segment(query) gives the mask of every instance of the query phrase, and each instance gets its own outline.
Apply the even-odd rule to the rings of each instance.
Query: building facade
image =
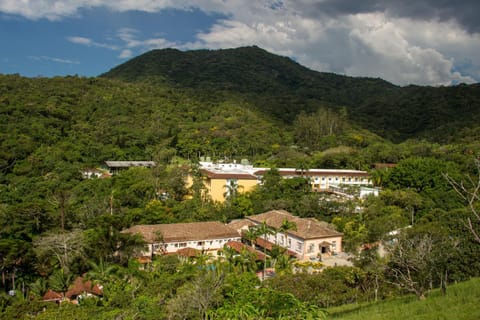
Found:
[[[213,256],[217,256],[217,251],[230,241],[240,241],[241,239],[237,231],[220,222],[214,221],[208,222],[199,222],[168,224],[146,225],[136,225],[121,232],[135,234],[140,234],[147,244],[146,250],[141,254],[144,256],[151,256],[157,254],[170,254],[186,248],[194,249]]]
[[[266,245],[271,245],[276,244],[294,253],[299,260],[318,260],[343,251],[342,242],[343,234],[337,231],[327,223],[319,221],[313,218],[302,218],[295,216],[284,210],[273,210],[257,215],[249,216],[242,220],[232,221],[229,225],[241,233],[246,231],[250,228],[264,223],[278,231],[272,235],[262,236],[262,239],[267,241]],[[296,226],[296,230],[292,229],[285,232],[278,232],[285,220]],[[263,243],[259,240],[258,244]]]
[[[269,168],[257,168],[249,164],[239,163],[224,163],[200,162],[200,170],[204,178],[204,183],[208,193],[214,201],[224,202],[228,197],[231,187],[236,186],[236,191],[240,193],[250,191],[257,185],[261,184],[264,174],[270,170]],[[342,186],[372,186],[372,182],[367,171],[336,169],[320,169],[298,170],[291,168],[281,168],[277,170],[284,179],[298,177],[303,177],[307,178],[314,192],[330,191],[331,188]],[[191,184],[191,178],[188,183]]]
[[[106,165],[108,169],[110,174],[113,175],[118,174],[121,170],[126,170],[132,167],[144,167],[148,168],[156,166],[156,163],[153,161],[105,161],[105,165]]]

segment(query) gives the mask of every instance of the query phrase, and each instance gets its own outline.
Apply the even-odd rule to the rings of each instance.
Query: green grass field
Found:
[[[390,300],[373,303],[345,305],[328,309],[328,319],[336,319],[355,320],[366,319],[370,320],[383,319],[393,320],[398,319],[407,319],[438,320],[443,319],[447,320],[454,319],[469,319],[476,320],[480,319],[480,277],[475,279],[449,286],[447,290],[447,294],[444,297],[439,290],[432,291],[425,300],[421,301],[417,300],[415,296],[410,295]]]

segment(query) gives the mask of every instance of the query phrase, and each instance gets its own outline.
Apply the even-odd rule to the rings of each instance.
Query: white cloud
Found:
[[[80,62],[76,60],[67,59],[55,57],[43,56],[30,56],[29,59],[40,61],[40,60],[47,61],[55,62],[59,63],[68,64],[80,64]]]
[[[416,84],[447,85],[453,82],[474,82],[473,77],[463,76],[458,72],[454,71],[454,62],[452,58],[446,58],[441,52],[427,45],[422,46],[418,43],[413,43],[409,40],[407,32],[392,20],[387,20],[383,14],[361,14],[350,18],[352,25],[349,37],[357,48],[354,62],[345,70],[347,74],[360,75],[379,76],[394,83],[405,84]]]
[[[118,58],[122,59],[131,58],[133,56],[133,52],[132,51],[128,49],[126,49],[122,50],[122,51],[118,57]]]
[[[130,28],[121,28],[117,33],[118,38],[123,42],[122,46],[129,49],[131,53],[133,53],[132,49],[138,49],[141,51],[145,51],[154,49],[170,47],[174,47],[178,46],[178,44],[167,40],[163,38],[154,38],[140,39],[142,33],[137,30]]]
[[[87,38],[79,36],[71,36],[66,38],[71,43],[83,45],[91,47],[96,47],[108,49],[113,50],[119,50],[119,47],[115,45],[103,43],[96,42],[89,38]]]
[[[116,37],[109,41],[119,41],[122,43],[117,45],[96,42],[89,38],[78,36],[73,36],[67,37],[67,40],[72,43],[92,47],[104,48],[120,52],[118,56],[119,59],[125,59],[134,56],[134,52],[139,53],[154,49],[172,47],[181,47],[182,45],[167,40],[163,38],[153,38],[141,39],[141,32],[132,28],[122,28],[117,31]]]
[[[66,39],[73,43],[78,44],[80,44],[88,46],[92,45],[93,41],[91,39],[83,37],[75,36],[71,36],[73,37],[69,37]]]
[[[197,41],[189,43],[172,42],[160,37],[146,38],[142,36],[144,30],[120,29],[115,40],[103,42],[77,36],[67,38],[72,43],[118,51],[120,58],[126,58],[150,49],[172,47],[183,49],[235,47],[254,44],[278,54],[294,57],[298,62],[316,70],[359,76],[381,77],[396,84],[422,84],[435,85],[456,82],[473,82],[480,79],[480,34],[468,32],[454,19],[436,19],[429,16],[421,17],[410,17],[406,14],[394,14],[392,5],[389,10],[379,11],[378,6],[369,6],[367,2],[361,5],[355,1],[346,1],[350,7],[343,10],[339,2],[324,0],[270,0],[262,1],[226,0],[23,0],[0,0],[0,12],[21,15],[31,19],[45,18],[53,20],[78,14],[80,8],[105,7],[115,11],[137,10],[147,12],[157,12],[167,8],[186,10],[197,8],[205,12],[218,12],[228,17],[218,21],[206,32],[196,34]]]
[[[312,19],[297,15],[295,10],[283,11],[281,19],[275,17],[275,10],[261,12],[261,18],[252,13],[248,22],[236,20],[236,14],[229,20],[221,20],[207,32],[197,35],[201,43],[196,43],[195,47],[221,48],[255,44],[278,54],[295,57],[298,62],[316,70],[359,76],[380,77],[396,84],[446,85],[461,82],[471,83],[476,81],[472,76],[462,74],[455,66],[456,57],[461,57],[463,52],[468,52],[474,57],[480,44],[477,34],[469,34],[451,26],[452,22],[431,22],[426,26],[426,22],[391,18],[382,13],[373,13],[339,16],[335,18],[322,16],[317,19]],[[444,39],[435,40],[431,33]],[[456,50],[462,44],[464,50]],[[480,61],[474,61],[473,64],[480,65]],[[431,30],[420,32],[414,32],[417,30]]]

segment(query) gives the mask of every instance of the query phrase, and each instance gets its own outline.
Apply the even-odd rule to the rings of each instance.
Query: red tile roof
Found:
[[[202,252],[198,250],[193,248],[187,247],[180,249],[173,253],[180,256],[189,257],[196,257],[200,255],[201,253]]]
[[[152,262],[151,257],[145,256],[139,256],[141,257],[137,257],[137,261],[141,264],[147,264]]]
[[[259,245],[260,247],[265,248],[269,251],[271,251],[273,248],[274,244],[271,242],[262,238],[257,238],[255,241],[256,245]],[[286,253],[291,256],[294,257],[298,257],[298,254],[295,252],[288,249],[287,249]]]
[[[230,241],[225,244],[225,245],[233,249],[239,253],[243,250],[246,250],[255,254],[256,256],[256,260],[259,261],[263,261],[265,256],[264,254],[254,249],[250,246],[248,246],[240,242],[236,241]]]
[[[77,277],[74,282],[70,289],[66,292],[65,296],[70,299],[74,298],[84,293],[95,294],[93,295],[99,296],[103,295],[103,293],[102,288],[98,285],[96,284],[92,285],[92,281],[88,280],[85,280],[85,279],[81,277]]]
[[[61,301],[63,298],[62,294],[54,291],[50,289],[48,289],[48,290],[43,296],[43,300],[46,301]]]
[[[211,179],[229,179],[250,180],[257,180],[257,176],[248,173],[236,172],[216,172],[210,171],[206,169],[201,169],[202,174]]]
[[[214,239],[237,238],[239,237],[238,232],[224,224],[217,221],[212,221],[208,222],[200,222],[184,223],[168,224],[146,225],[137,225],[123,231],[121,232],[128,233],[140,234],[148,244],[150,243],[169,242],[193,241]]]
[[[295,216],[284,210],[273,210],[260,214],[246,217],[246,219],[250,220],[258,224],[265,223],[270,226],[277,229],[280,227],[285,219],[296,224],[297,230],[290,230],[288,233],[305,240],[323,238],[337,236],[342,236],[343,234],[335,230],[325,222],[319,221],[313,218],[302,218]]]
[[[245,230],[246,230],[250,227],[255,225],[255,223],[249,220],[245,219],[235,219],[237,220],[232,220],[232,221],[228,223],[228,226],[233,229],[240,233],[242,229]]]
[[[280,175],[283,176],[299,176],[297,177],[306,176],[360,176],[365,177],[369,176],[368,172],[364,171],[354,170],[349,170],[319,169],[315,169],[304,171],[297,170],[293,169],[278,169]],[[262,169],[254,172],[254,174],[258,176],[262,176],[271,169]]]

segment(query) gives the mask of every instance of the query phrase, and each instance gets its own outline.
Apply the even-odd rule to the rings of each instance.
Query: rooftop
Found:
[[[283,221],[287,220],[296,224],[298,230],[290,230],[288,233],[304,240],[330,237],[343,235],[343,234],[333,229],[328,223],[319,221],[319,220],[312,218],[302,218],[295,216],[284,210],[273,210],[261,214],[245,217],[247,219],[256,223],[262,223],[264,222],[268,225],[277,229],[281,226]]]
[[[246,250],[254,254],[255,254],[256,260],[259,261],[263,261],[265,257],[266,256],[262,253],[254,249],[250,246],[248,246],[240,242],[236,241],[230,241],[225,244],[225,245],[235,250],[236,252],[240,253],[243,251],[241,250]]]
[[[110,168],[120,168],[139,167],[152,167],[156,165],[157,164],[153,161],[105,161],[106,165]]]
[[[200,222],[184,223],[168,224],[146,225],[136,225],[121,232],[128,233],[140,234],[147,243],[170,242],[192,241],[199,240],[219,239],[228,238],[238,238],[239,236],[238,232],[223,223],[215,221],[208,222]]]
[[[247,165],[239,163],[224,163],[200,162],[201,171],[210,178],[226,178],[249,179],[257,179],[271,169],[269,168],[254,167],[253,165]],[[303,176],[334,175],[368,176],[368,172],[359,170],[341,169],[309,169],[304,171],[293,168],[278,168],[280,175],[287,176]]]

